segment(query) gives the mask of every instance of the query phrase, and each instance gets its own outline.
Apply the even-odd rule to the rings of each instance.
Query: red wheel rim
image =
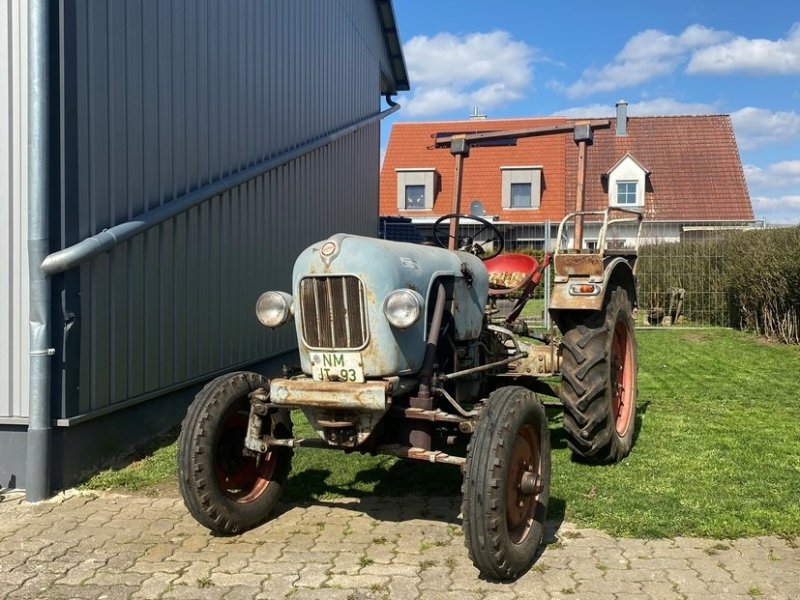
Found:
[[[223,495],[239,503],[245,504],[255,501],[265,492],[271,481],[277,459],[274,451],[256,457],[244,455],[244,441],[246,436],[249,413],[247,405],[243,406],[239,403],[228,411],[223,419],[216,447],[214,462],[214,475]]]
[[[541,476],[540,442],[538,433],[532,425],[524,425],[517,433],[511,457],[509,470],[506,481],[506,524],[510,539],[515,544],[519,544],[525,541],[534,525],[542,489]],[[530,483],[526,486],[525,478],[531,481],[531,476],[535,476],[534,490],[531,494]]]
[[[628,325],[622,320],[617,322],[614,331],[612,345],[611,370],[612,402],[612,409],[615,420],[615,427],[618,435],[623,436],[627,433],[631,424],[631,417],[633,413],[634,389],[633,340]]]

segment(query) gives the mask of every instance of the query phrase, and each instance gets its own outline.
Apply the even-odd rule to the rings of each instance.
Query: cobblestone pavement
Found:
[[[190,518],[180,499],[68,493],[38,505],[25,504],[19,495],[0,500],[0,598],[184,599],[311,599],[341,600],[396,599],[511,600],[517,598],[611,599],[616,598],[763,598],[800,599],[800,542],[769,537],[722,542],[689,538],[652,541],[616,539],[597,531],[552,524],[546,535],[547,546],[531,571],[515,582],[503,584],[481,580],[468,559],[461,532],[457,498],[347,499],[296,506],[284,506],[281,513],[260,528],[236,537],[214,537]]]

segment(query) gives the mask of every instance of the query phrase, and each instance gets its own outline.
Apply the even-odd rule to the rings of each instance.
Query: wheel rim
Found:
[[[527,538],[535,523],[535,519],[539,503],[539,498],[543,490],[541,474],[540,445],[539,434],[532,425],[524,425],[517,433],[512,453],[507,481],[506,506],[506,515],[507,527],[510,539],[515,544],[520,544]]]
[[[223,418],[216,448],[214,464],[214,474],[222,494],[233,501],[244,504],[256,501],[266,490],[271,481],[277,460],[276,453],[271,451],[255,457],[243,454],[249,416],[249,407],[246,401],[240,401],[230,408]]]
[[[634,389],[633,340],[628,325],[623,321],[618,321],[615,327],[612,345],[611,373],[612,397],[612,409],[615,420],[615,427],[618,435],[623,436],[627,433],[631,423],[631,417],[633,413]]]

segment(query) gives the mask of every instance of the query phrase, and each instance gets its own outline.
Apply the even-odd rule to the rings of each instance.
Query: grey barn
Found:
[[[0,304],[0,487],[26,488],[28,500],[39,500],[125,453],[144,438],[177,424],[199,385],[218,374],[244,368],[269,372],[290,359],[296,342],[289,329],[273,333],[262,328],[254,316],[254,302],[265,289],[288,289],[294,257],[308,244],[339,231],[375,236],[378,230],[380,119],[397,108],[390,96],[409,87],[391,0],[10,0],[0,18],[0,31],[9,42],[0,46]]]

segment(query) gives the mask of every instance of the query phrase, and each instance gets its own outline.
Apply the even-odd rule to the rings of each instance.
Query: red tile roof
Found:
[[[603,187],[603,177],[627,152],[648,171],[645,201],[645,219],[663,221],[745,221],[754,219],[752,208],[730,119],[727,115],[706,116],[634,117],[628,119],[628,136],[616,136],[616,119],[611,119],[611,128],[594,130],[594,146],[587,150],[586,199],[585,209],[600,210],[608,205],[608,193]],[[570,138],[565,143],[567,160],[566,183],[568,206],[574,207],[577,171],[577,153]]]
[[[480,200],[484,205],[487,215],[503,215],[503,220],[517,222],[542,222],[548,219],[560,220],[564,213],[564,199],[565,147],[562,135],[518,139],[516,146],[495,146],[473,147],[465,160],[462,180],[461,213],[467,213],[472,200]],[[398,215],[416,217],[432,217],[452,212],[453,181],[455,161],[448,148],[433,148],[434,138],[437,133],[462,133],[542,127],[567,123],[564,118],[544,118],[540,119],[478,120],[417,123],[398,123],[393,126],[381,172],[380,189],[380,212],[381,216]],[[540,209],[505,211],[501,209],[501,166],[543,166],[543,179]],[[440,183],[432,211],[398,210],[396,168],[436,168]]]
[[[627,152],[649,171],[645,203],[645,219],[662,221],[737,221],[753,219],[753,213],[729,115],[628,118],[628,136],[616,136],[614,118],[610,128],[594,130],[595,144],[587,151],[586,210],[597,210],[609,205],[603,177]],[[519,139],[516,146],[493,146],[472,148],[464,166],[461,212],[468,212],[470,202],[477,199],[483,202],[487,215],[500,215],[503,221],[540,223],[546,220],[559,220],[565,213],[574,209],[577,168],[577,150],[570,133]],[[461,133],[541,127],[575,122],[561,118],[400,123],[393,126],[381,173],[380,188],[380,215],[430,217],[452,212],[452,199],[454,160],[447,148],[433,149],[433,138],[438,132]],[[543,169],[541,206],[538,210],[501,210],[501,166],[541,165]],[[436,168],[440,183],[432,212],[398,210],[396,168]]]

